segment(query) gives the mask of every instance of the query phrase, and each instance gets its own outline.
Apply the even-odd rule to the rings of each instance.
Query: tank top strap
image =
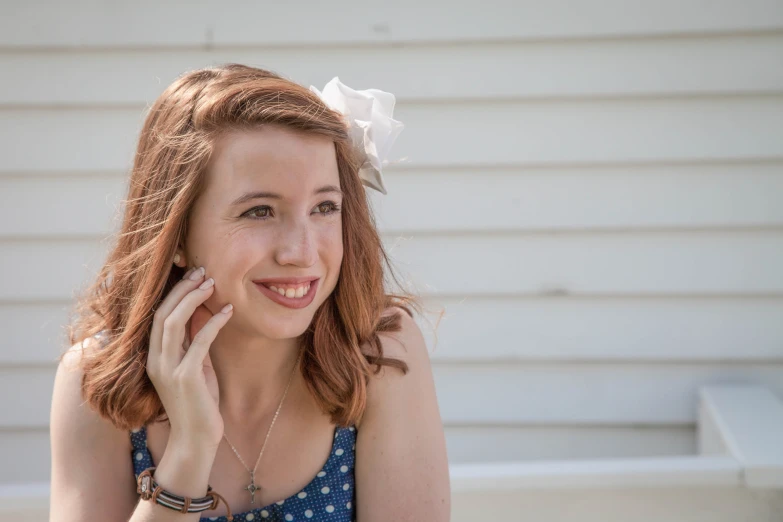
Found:
[[[130,431],[130,437],[132,445],[131,455],[134,471],[136,478],[146,469],[153,466],[151,454],[149,452],[147,446],[147,439],[146,426],[141,427]]]
[[[146,429],[145,425],[130,431],[130,437],[132,445],[134,450],[140,450],[147,451],[147,438]]]

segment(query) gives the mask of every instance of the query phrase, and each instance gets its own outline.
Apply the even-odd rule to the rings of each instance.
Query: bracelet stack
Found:
[[[234,521],[228,504],[222,496],[212,490],[211,486],[208,485],[207,495],[200,498],[193,498],[176,495],[161,488],[159,484],[155,481],[152,474],[157,467],[150,467],[141,472],[137,479],[137,491],[143,500],[150,500],[170,509],[185,513],[201,512],[210,509],[215,509],[220,501],[226,504],[227,514],[227,518],[229,522]]]

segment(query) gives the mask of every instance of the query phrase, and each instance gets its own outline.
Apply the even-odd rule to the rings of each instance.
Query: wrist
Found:
[[[186,453],[191,454],[196,453],[201,454],[210,455],[214,458],[217,452],[219,446],[222,441],[222,437],[216,442],[208,440],[192,431],[180,430],[171,427],[168,439],[167,447],[172,446],[182,450]]]
[[[163,455],[154,472],[153,477],[162,488],[178,495],[196,498],[205,496],[207,491],[209,478],[214,460],[215,454],[202,446],[186,445],[170,439]]]

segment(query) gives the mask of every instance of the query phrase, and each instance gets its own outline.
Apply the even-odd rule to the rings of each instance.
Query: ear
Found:
[[[173,257],[173,263],[177,266],[183,269],[187,267],[187,261],[182,248],[178,248]]]

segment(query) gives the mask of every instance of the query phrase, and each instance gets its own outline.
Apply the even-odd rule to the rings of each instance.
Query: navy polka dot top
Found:
[[[345,428],[337,426],[330,455],[322,469],[301,491],[288,498],[272,504],[241,513],[232,513],[235,522],[258,521],[280,522],[301,521],[326,522],[351,522],[355,520],[354,471],[356,430],[353,426]],[[133,447],[132,458],[136,478],[144,470],[155,465],[147,448],[146,426],[132,431],[130,435]],[[201,517],[200,522],[216,521],[221,522],[228,522],[226,515],[215,517]]]

